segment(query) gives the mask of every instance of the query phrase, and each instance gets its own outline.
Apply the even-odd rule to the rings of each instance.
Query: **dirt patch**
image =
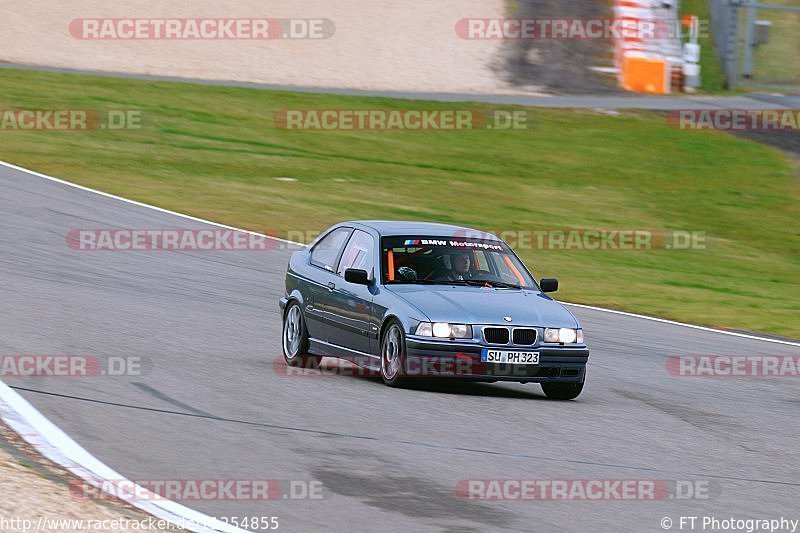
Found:
[[[522,40],[506,42],[502,53],[503,61],[497,66],[498,74],[516,87],[537,86],[548,92],[584,94],[622,93],[613,75],[596,71],[592,67],[611,67],[613,63],[613,44],[612,40],[580,39]],[[526,19],[613,19],[611,2],[595,0],[519,0],[514,17]]]
[[[526,91],[502,78],[491,66],[501,63],[502,41],[461,40],[454,27],[460,19],[471,17],[493,18],[507,16],[504,0],[449,0],[397,2],[392,0],[349,0],[338,2],[255,0],[200,0],[193,2],[178,0],[135,0],[119,3],[96,0],[77,0],[66,3],[33,0],[26,3],[2,1],[4,28],[0,60],[17,63],[87,70],[300,86],[426,92],[517,93]],[[333,36],[327,39],[211,40],[79,40],[70,33],[70,22],[83,18],[222,18],[276,18],[329,19],[336,26]]]
[[[14,532],[26,530],[33,531],[37,526],[39,531],[137,531],[181,531],[177,529],[161,529],[148,527],[149,516],[121,502],[81,499],[71,495],[69,491],[69,482],[78,479],[67,471],[44,458],[10,429],[0,423],[0,531]],[[94,525],[105,526],[98,530]],[[83,524],[73,522],[82,520]]]

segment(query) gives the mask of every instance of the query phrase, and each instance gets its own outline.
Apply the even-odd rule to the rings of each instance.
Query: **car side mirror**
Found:
[[[558,289],[559,282],[557,278],[542,278],[540,282],[540,287],[542,292],[545,293],[556,292]]]
[[[367,285],[370,283],[368,272],[366,270],[349,268],[345,270],[344,277],[345,281],[356,284]]]

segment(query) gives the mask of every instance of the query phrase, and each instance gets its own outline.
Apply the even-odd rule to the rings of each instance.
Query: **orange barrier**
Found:
[[[656,35],[645,37],[637,31],[628,31],[615,40],[615,49],[614,60],[620,86],[626,90],[656,94],[669,94],[673,88],[680,89],[682,77],[674,75],[675,69],[682,67],[682,59],[680,51],[680,41],[665,35]],[[678,23],[677,14],[673,11],[663,9],[662,2],[654,0],[615,0],[614,5],[615,20],[624,28],[642,28],[648,25],[652,27],[658,26],[660,31]]]
[[[652,59],[645,57],[624,57],[622,64],[622,85],[625,90],[650,93],[655,94],[666,94],[670,93],[671,87],[671,72],[667,61],[663,59]]]

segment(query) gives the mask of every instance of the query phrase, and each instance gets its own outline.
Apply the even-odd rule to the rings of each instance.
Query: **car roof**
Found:
[[[475,229],[467,227],[446,224],[410,221],[384,220],[361,220],[344,223],[342,225],[353,224],[357,224],[371,228],[375,230],[382,236],[400,235],[405,236],[461,236],[471,238],[480,238],[486,240],[499,240],[495,235]]]

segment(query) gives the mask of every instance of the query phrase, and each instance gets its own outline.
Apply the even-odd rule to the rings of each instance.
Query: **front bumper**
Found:
[[[575,347],[542,345],[525,348],[518,346],[510,347],[471,343],[460,343],[456,341],[426,339],[410,336],[406,340],[407,353],[405,362],[407,375],[422,377],[444,377],[478,381],[549,382],[584,382],[586,367],[589,355],[589,349],[581,344]],[[485,363],[481,361],[481,353],[482,349],[497,349],[513,351],[531,351],[540,353],[538,365],[528,365]]]

